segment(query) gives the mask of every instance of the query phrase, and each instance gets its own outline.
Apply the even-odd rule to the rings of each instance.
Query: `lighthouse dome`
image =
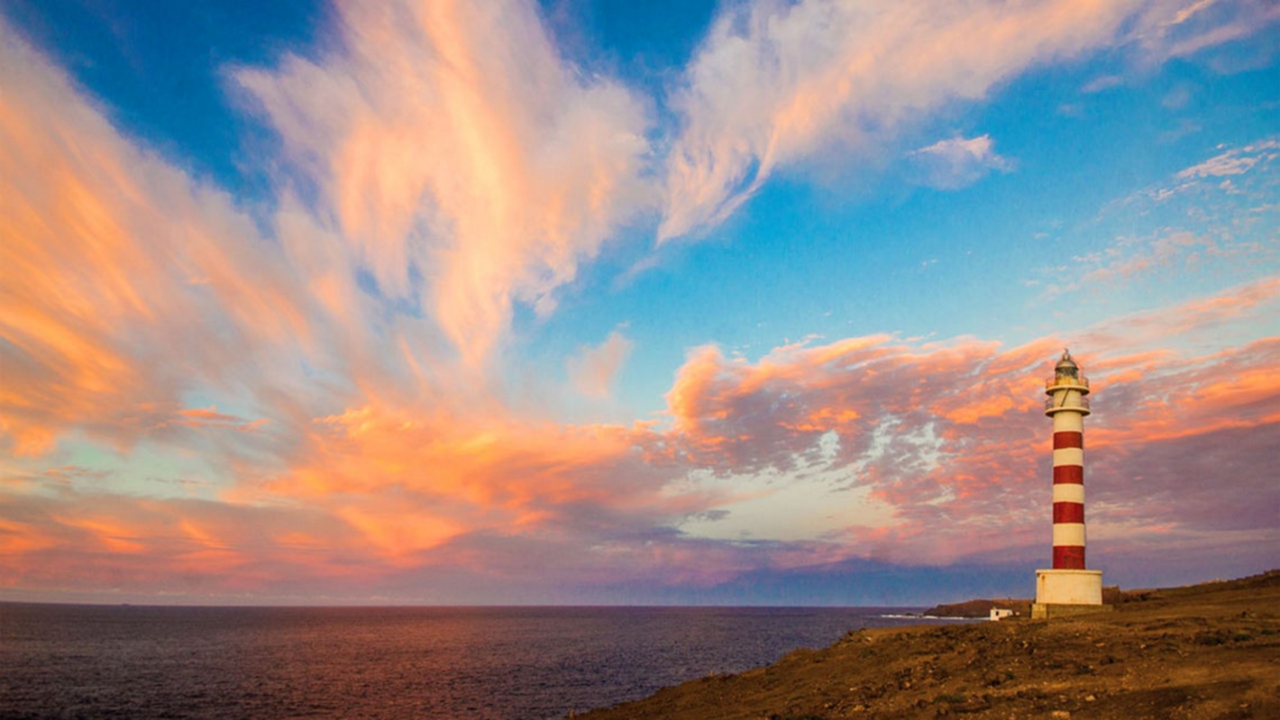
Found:
[[[1072,371],[1072,375],[1076,371],[1078,371],[1078,366],[1070,355],[1068,350],[1064,348],[1064,352],[1061,358],[1055,366],[1055,370],[1059,372],[1068,371]]]

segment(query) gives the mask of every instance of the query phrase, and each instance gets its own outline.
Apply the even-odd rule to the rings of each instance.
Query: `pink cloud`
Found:
[[[290,583],[347,577],[352,583],[374,574],[354,561],[357,556],[342,548],[344,534],[350,533],[341,523],[305,509],[250,507],[196,500],[150,499],[111,495],[69,493],[55,498],[36,496],[9,497],[0,519],[0,545],[6,559],[0,566],[0,587],[167,596],[223,596],[259,592],[287,593]],[[324,551],[304,545],[303,538],[325,537]]]
[[[615,379],[634,346],[634,342],[615,329],[599,346],[582,348],[577,356],[571,357],[567,362],[567,370],[571,380],[580,393],[588,397],[597,398],[604,398],[609,396]]]
[[[1027,553],[1043,542],[1048,502],[1049,429],[1040,412],[1042,381],[1063,338],[1048,337],[1012,349],[970,339],[923,345],[879,337],[822,346],[787,346],[753,363],[727,359],[711,346],[692,352],[667,398],[674,428],[668,439],[673,458],[715,471],[726,483],[736,476],[771,471],[787,476],[826,462],[826,473],[892,507],[894,521],[888,526],[864,527],[852,519],[844,539],[851,553],[871,552],[901,562],[950,562],[992,551]],[[1105,543],[1120,544],[1156,531],[1206,547],[1230,548],[1237,535],[1202,530],[1209,517],[1224,522],[1239,502],[1272,508],[1280,499],[1265,481],[1270,463],[1264,440],[1280,427],[1280,384],[1272,369],[1280,363],[1280,340],[1268,337],[1200,356],[1175,349],[1183,339],[1213,324],[1220,331],[1274,311],[1280,301],[1280,284],[1269,278],[1213,297],[1113,321],[1079,332],[1072,343],[1089,349],[1078,354],[1094,381],[1096,415],[1088,421],[1089,488],[1098,495],[1097,517]],[[1136,463],[1164,469],[1158,485],[1136,484],[1129,473]],[[1216,446],[1230,448],[1221,460],[1183,461]],[[1235,523],[1259,539],[1275,530],[1255,521]],[[820,441],[830,432],[837,435],[839,452],[824,458]],[[1175,501],[1180,493],[1200,499],[1184,506]],[[1170,502],[1145,502],[1148,491]]]
[[[315,209],[349,242],[388,296],[422,302],[469,365],[482,363],[507,329],[514,303],[524,302],[543,314],[555,306],[554,290],[575,277],[579,262],[594,256],[619,223],[650,202],[650,190],[640,176],[647,146],[645,105],[616,81],[583,78],[560,58],[531,3],[512,1],[479,4],[464,2],[358,4],[341,6],[342,48],[313,61],[287,55],[274,70],[241,70],[236,77],[260,100],[292,156],[324,189],[323,207]],[[413,272],[425,277],[428,288],[414,287]]]

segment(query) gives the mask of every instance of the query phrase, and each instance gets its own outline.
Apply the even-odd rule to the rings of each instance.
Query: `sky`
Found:
[[[3,0],[0,16],[0,600],[172,604],[538,604],[921,605],[978,596],[1029,597],[1051,554],[1051,424],[1042,411],[1044,381],[1067,346],[1092,382],[1093,415],[1086,420],[1088,563],[1110,586],[1151,587],[1246,575],[1280,567],[1280,5],[1264,0],[824,0],[656,1],[126,2],[119,0]]]

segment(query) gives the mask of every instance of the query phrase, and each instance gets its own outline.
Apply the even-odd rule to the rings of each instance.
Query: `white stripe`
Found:
[[[1072,502],[1084,504],[1084,485],[1075,483],[1059,483],[1053,485],[1053,502]]]
[[[1083,416],[1081,413],[1069,411],[1060,411],[1053,415],[1053,428],[1054,432],[1067,431],[1083,432]]]
[[[1085,546],[1085,525],[1082,523],[1055,523],[1053,526],[1053,546]]]
[[[1053,450],[1053,467],[1072,465],[1077,466],[1083,466],[1084,462],[1083,450],[1080,448],[1062,448]]]

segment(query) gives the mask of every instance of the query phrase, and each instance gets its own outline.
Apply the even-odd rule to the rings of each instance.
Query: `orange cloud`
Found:
[[[566,426],[489,417],[474,425],[459,416],[423,413],[380,406],[368,406],[319,420],[313,440],[289,470],[261,485],[260,491],[296,498],[307,497],[320,503],[353,501],[387,491],[395,496],[387,504],[406,506],[398,515],[408,518],[408,506],[449,508],[441,517],[470,518],[469,527],[504,527],[531,512],[547,513],[550,520],[558,516],[564,507],[585,504],[632,511],[679,506],[679,497],[663,498],[660,493],[665,476],[644,472],[642,447],[648,435],[610,426]]]
[[[112,553],[139,554],[146,548],[142,536],[137,534],[137,528],[108,519],[81,516],[77,517],[59,517],[54,519],[65,527],[75,528],[85,531],[89,536],[88,541],[81,541],[76,544],[84,549],[93,549],[95,545],[100,545]]]
[[[72,425],[89,428],[119,443],[129,443],[151,423],[132,421],[155,407],[180,407],[179,396],[191,375],[216,380],[264,344],[288,347],[309,334],[303,293],[284,270],[282,261],[225,193],[196,184],[180,172],[123,139],[93,107],[78,96],[65,77],[1,24],[0,66],[6,79],[0,114],[0,262],[4,291],[0,299],[0,358],[6,380],[0,388],[0,428],[15,455],[35,455],[51,450],[59,434]]]
[[[43,533],[39,527],[28,524],[8,521],[0,521],[0,554],[11,558],[49,549],[55,546],[56,542]]]

